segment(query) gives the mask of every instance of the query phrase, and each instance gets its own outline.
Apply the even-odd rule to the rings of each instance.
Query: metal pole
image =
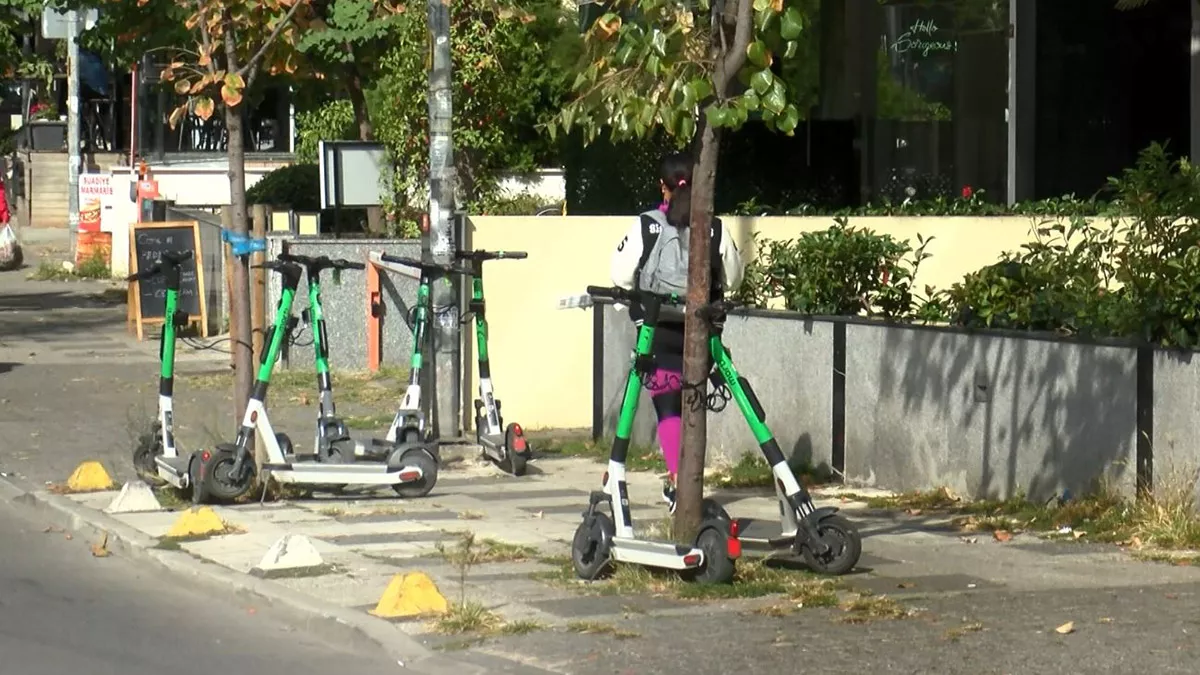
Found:
[[[80,85],[78,68],[79,64],[79,14],[74,10],[68,10],[67,15],[67,53],[68,87],[67,105],[68,109],[67,127],[68,173],[68,223],[71,245],[71,260],[75,261],[77,246],[77,238],[79,223],[79,197],[78,188],[80,168],[80,142],[79,95]]]
[[[431,68],[429,75],[430,185],[429,226],[422,238],[422,254],[424,259],[445,263],[453,262],[454,247],[453,219],[456,179],[453,160],[452,129],[450,22],[450,5],[442,0],[428,0],[428,22],[430,34]],[[437,407],[432,418],[440,438],[460,437],[459,394],[459,317],[456,288],[461,279],[452,276],[437,280],[432,290],[432,301],[435,308],[436,324],[432,333],[435,352],[435,379],[433,400]]]

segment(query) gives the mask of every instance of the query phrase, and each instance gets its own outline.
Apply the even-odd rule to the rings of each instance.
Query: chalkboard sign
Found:
[[[130,230],[131,275],[150,268],[157,263],[164,252],[193,252],[193,256],[181,265],[179,309],[187,314],[190,322],[199,322],[202,334],[207,333],[207,321],[203,274],[202,254],[197,221],[181,222],[143,222],[132,224]],[[164,322],[166,285],[164,276],[130,283],[130,318],[137,323],[138,338],[143,339],[143,324]]]

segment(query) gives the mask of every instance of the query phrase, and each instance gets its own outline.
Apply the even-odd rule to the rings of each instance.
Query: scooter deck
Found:
[[[154,457],[158,476],[172,486],[181,489],[186,488],[190,482],[190,477],[188,473],[188,467],[190,458],[185,456],[167,457],[161,455]]]
[[[692,569],[700,566],[703,562],[703,552],[697,548],[665,542],[658,542],[622,537],[612,537],[612,558],[618,561],[661,568],[679,570]],[[695,556],[695,561],[686,560]]]
[[[743,550],[767,551],[791,548],[795,539],[795,533],[782,533],[779,521],[751,518],[735,518],[739,528],[738,538],[741,542]]]
[[[392,485],[420,480],[425,474],[418,466],[404,466],[391,468],[382,463],[333,464],[307,461],[294,461],[286,464],[264,464],[263,469],[279,482],[296,483],[327,483],[369,485]]]

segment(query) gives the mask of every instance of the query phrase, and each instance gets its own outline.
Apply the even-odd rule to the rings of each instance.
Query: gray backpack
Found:
[[[671,225],[662,211],[656,209],[641,214],[643,248],[635,278],[635,288],[662,294],[676,294],[682,297],[687,294],[690,232]],[[721,221],[714,218],[710,256],[713,262],[712,279],[714,288],[718,289],[723,286],[719,247],[721,239]],[[662,307],[664,318],[683,318],[682,308]]]

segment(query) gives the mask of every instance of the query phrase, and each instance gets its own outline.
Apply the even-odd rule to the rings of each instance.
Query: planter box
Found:
[[[26,125],[28,135],[27,139],[30,149],[37,151],[61,151],[65,148],[67,137],[67,126],[65,122],[57,121],[35,121]]]

